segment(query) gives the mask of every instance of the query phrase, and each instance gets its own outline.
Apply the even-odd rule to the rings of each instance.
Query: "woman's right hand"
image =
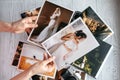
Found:
[[[39,74],[43,74],[48,72],[52,72],[53,70],[54,68],[55,70],[55,65],[53,61],[55,60],[55,57],[54,56],[49,58],[48,58],[47,54],[44,54],[44,60],[42,61],[40,61],[36,63],[32,66],[31,65],[30,69],[32,73],[32,75]]]

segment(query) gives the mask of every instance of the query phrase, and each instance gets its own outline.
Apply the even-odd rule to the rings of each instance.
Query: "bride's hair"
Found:
[[[81,30],[79,30],[75,32],[75,34],[77,37],[86,38],[88,36]]]

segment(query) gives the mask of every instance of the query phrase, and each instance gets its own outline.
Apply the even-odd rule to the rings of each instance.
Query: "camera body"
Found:
[[[67,68],[61,75],[61,76],[63,79],[64,80],[77,80],[69,71]]]

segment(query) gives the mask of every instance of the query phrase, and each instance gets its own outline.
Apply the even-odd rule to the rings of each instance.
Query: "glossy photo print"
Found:
[[[12,65],[17,67],[20,59],[22,49],[23,45],[23,42],[19,42],[19,43],[16,50],[15,54],[13,58]]]
[[[73,11],[68,9],[55,4],[47,1],[45,1],[45,2],[42,7],[41,6],[40,12],[38,16],[38,18],[36,22],[38,25],[38,27],[33,29],[31,33],[28,38],[28,41],[34,43],[38,45],[40,45],[42,44],[40,43],[44,41],[54,34],[66,26],[69,22],[73,13]]]
[[[19,42],[15,55],[13,60],[12,65],[17,67],[18,70],[23,71],[27,69],[35,63],[39,61],[44,60],[44,56],[45,50],[44,49],[34,45],[22,42]],[[55,67],[52,72],[48,72],[43,74],[39,74],[37,75],[46,76],[52,78],[54,78],[56,73],[56,67]],[[19,56],[18,54],[19,52]]]
[[[109,44],[101,40],[98,40],[98,41],[100,44],[100,46],[90,52],[77,60],[73,63],[74,66],[78,68],[83,70],[84,71],[88,74],[95,78],[97,78],[102,69],[102,68],[110,53],[112,49],[112,45]]]
[[[82,17],[83,20],[88,27],[96,38],[103,40],[107,39],[107,38],[113,34],[113,32],[111,28],[103,21],[101,17],[99,17],[99,15],[90,7],[88,7],[88,8],[81,13],[82,12],[76,12],[71,20],[71,22],[75,20],[76,18],[81,17]]]
[[[62,69],[65,65],[66,64],[68,63],[69,64],[76,60],[77,59],[81,57],[85,54],[97,47],[99,46],[99,44],[92,34],[88,28],[83,22],[81,18],[79,18],[73,22],[57,33],[42,43],[43,47],[47,50],[50,55],[56,56],[56,60],[55,61],[58,67],[58,70]]]
[[[43,53],[44,53],[46,52],[42,49],[36,46],[35,46],[28,44],[24,43],[24,44],[22,48],[21,55],[19,63],[18,68],[24,70],[28,69],[29,67],[35,63],[40,60],[43,60]]]

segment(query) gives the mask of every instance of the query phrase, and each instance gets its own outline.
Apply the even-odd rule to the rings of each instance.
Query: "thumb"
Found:
[[[44,56],[43,60],[47,60],[49,57],[47,53],[44,53],[43,56]]]
[[[56,59],[55,58],[54,56],[52,57],[51,57],[43,62],[46,64],[48,64]]]
[[[35,22],[37,20],[37,16],[33,16],[31,17],[27,17],[26,19],[28,23]]]
[[[33,20],[37,20],[37,16],[33,16],[31,17],[27,17]]]

